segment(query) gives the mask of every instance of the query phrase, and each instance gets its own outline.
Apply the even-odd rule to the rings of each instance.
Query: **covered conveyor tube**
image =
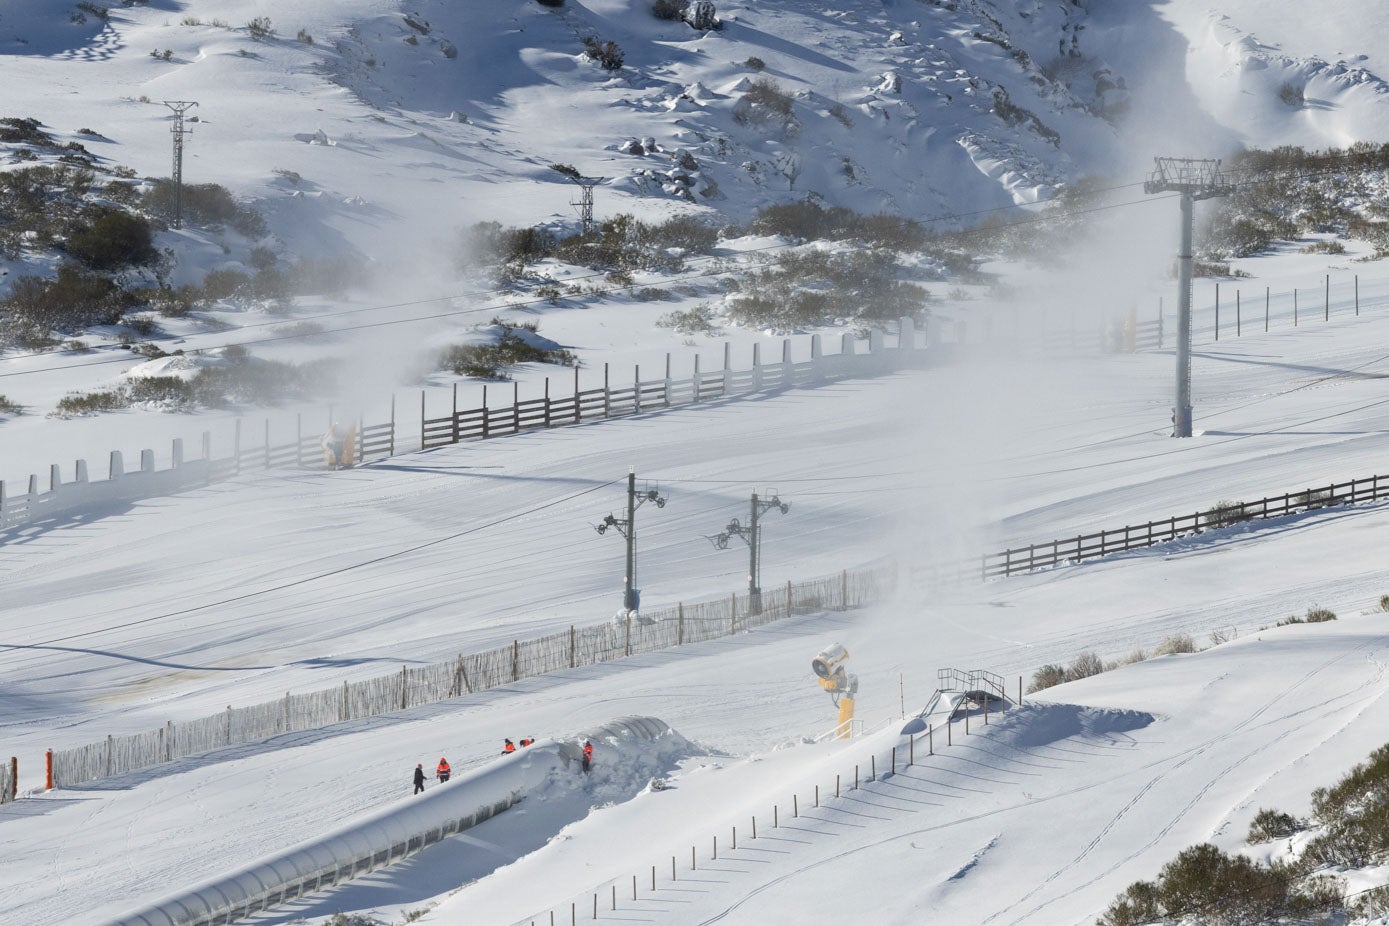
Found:
[[[113,922],[111,926],[222,926],[288,901],[383,868],[504,812],[554,775],[578,773],[583,739],[636,747],[641,741],[654,741],[671,731],[665,723],[649,716],[616,719],[571,741],[542,740],[529,747],[458,776],[451,781],[357,819],[325,835],[265,857],[239,870],[176,893]]]

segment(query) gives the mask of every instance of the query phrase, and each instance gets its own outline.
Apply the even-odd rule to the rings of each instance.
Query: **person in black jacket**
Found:
[[[423,770],[422,763],[416,765],[417,766],[414,772],[414,793],[417,794],[424,790],[425,774]]]

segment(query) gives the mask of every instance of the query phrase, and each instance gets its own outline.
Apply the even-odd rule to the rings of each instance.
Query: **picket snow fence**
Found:
[[[565,630],[480,653],[462,654],[449,661],[412,668],[371,679],[300,694],[288,693],[282,698],[189,721],[170,721],[158,729],[114,737],[75,748],[51,752],[54,787],[69,787],[236,745],[261,741],[281,734],[322,728],[337,723],[367,718],[481,691],[566,668],[574,668],[732,635],[798,614],[858,608],[880,599],[895,583],[895,571],[886,567],[851,572],[762,591],[757,612],[750,608],[747,594],[628,615],[623,619]]]

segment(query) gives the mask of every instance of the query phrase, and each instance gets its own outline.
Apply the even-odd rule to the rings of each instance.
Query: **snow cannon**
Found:
[[[847,650],[843,645],[835,643],[821,650],[812,661],[812,668],[822,689],[829,693],[833,702],[839,709],[836,733],[839,738],[848,738],[851,734],[851,724],[855,710],[855,698],[858,687],[857,676],[847,672],[845,667],[849,657]]]

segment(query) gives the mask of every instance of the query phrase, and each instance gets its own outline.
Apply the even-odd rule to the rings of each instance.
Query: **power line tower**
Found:
[[[174,187],[174,217],[173,224],[175,228],[181,227],[182,207],[182,174],[184,135],[193,131],[185,125],[184,115],[187,110],[198,105],[196,101],[163,101],[164,105],[173,111],[174,117],[170,131],[173,138],[173,165],[172,176]]]
[[[1181,218],[1181,244],[1178,256],[1178,329],[1176,358],[1176,404],[1173,415],[1173,437],[1192,437],[1192,416],[1190,370],[1193,236],[1193,201],[1227,195],[1233,192],[1235,185],[1229,173],[1220,169],[1221,160],[1157,157],[1155,171],[1144,185],[1145,193],[1180,192]]]
[[[748,544],[750,553],[749,576],[749,614],[761,613],[760,589],[761,539],[761,515],[773,509],[778,509],[783,515],[789,511],[789,504],[781,501],[773,489],[771,499],[761,500],[756,492],[752,492],[749,524],[745,527],[735,518],[727,525],[722,533],[709,538],[718,549],[727,549],[730,538],[738,536]]]
[[[578,201],[571,200],[571,205],[575,206],[580,216],[582,233],[586,238],[590,233],[594,224],[593,211],[593,188],[608,179],[604,177],[570,176],[571,181],[580,187],[581,193]]]
[[[637,492],[635,471],[632,467],[629,471],[627,495],[627,518],[618,518],[610,512],[595,528],[600,535],[605,533],[609,527],[615,529],[626,539],[626,566],[624,578],[623,609],[627,611],[639,611],[640,589],[635,587],[636,554],[635,543],[636,539],[635,518],[636,510],[647,501],[654,502],[658,508],[663,508],[667,499],[660,495],[658,489],[647,487]]]

